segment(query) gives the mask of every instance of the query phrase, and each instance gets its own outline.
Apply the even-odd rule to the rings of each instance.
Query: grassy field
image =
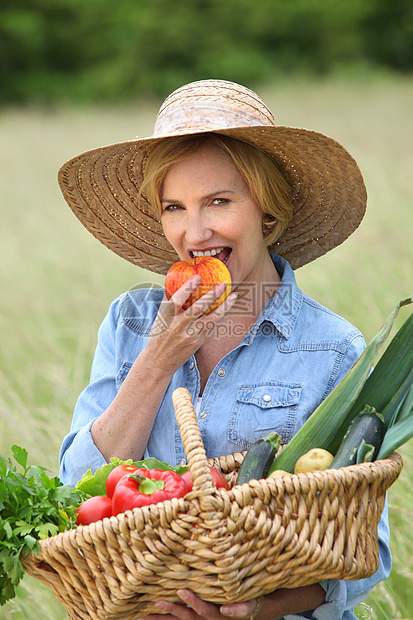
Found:
[[[113,297],[141,282],[163,281],[117,258],[84,230],[63,201],[56,182],[56,172],[61,163],[82,150],[151,133],[157,106],[148,105],[113,109],[4,110],[0,112],[0,285],[0,452],[7,457],[14,442],[27,448],[32,462],[46,466],[56,474],[60,443],[69,426],[75,400],[87,381],[98,327]],[[299,284],[308,293],[358,326],[369,340],[399,300],[413,293],[413,190],[411,180],[413,165],[413,80],[385,77],[321,82],[293,82],[258,90],[276,114],[277,122],[319,130],[340,140],[357,159],[365,177],[369,195],[368,212],[362,225],[348,241],[324,257],[296,272]],[[413,441],[400,450],[406,462],[400,479],[389,491],[393,562],[392,576],[373,591],[368,600],[372,620],[413,619],[413,563],[411,552],[413,545]],[[66,619],[65,610],[42,585],[25,576],[16,599],[0,609],[0,620]],[[402,311],[398,324],[408,316],[409,309]]]

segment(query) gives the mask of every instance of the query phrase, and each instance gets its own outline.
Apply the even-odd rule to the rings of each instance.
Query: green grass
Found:
[[[98,327],[113,297],[138,283],[154,281],[154,275],[133,266],[112,254],[82,228],[61,197],[56,180],[57,169],[64,160],[86,149],[151,133],[156,107],[150,106],[113,109],[3,110],[0,114],[0,283],[0,452],[7,457],[14,442],[27,448],[31,461],[46,466],[56,474],[60,441],[69,428],[74,402],[87,381]],[[280,123],[320,130],[340,140],[357,159],[366,179],[369,196],[368,212],[362,225],[348,241],[322,258],[296,272],[300,286],[317,300],[351,320],[370,339],[399,300],[412,294],[413,247],[412,242],[413,219],[411,173],[413,166],[413,125],[410,118],[413,107],[413,79],[367,78],[360,80],[332,80],[324,82],[295,82],[259,89]],[[413,516],[413,441],[400,450],[406,462],[400,480],[390,489],[389,498],[392,535],[393,570],[390,579],[376,588],[369,598],[373,620],[413,618],[413,574],[411,521]],[[25,576],[16,599],[0,609],[0,620],[66,619],[66,611],[43,585]],[[399,324],[408,315],[406,310],[400,312]]]

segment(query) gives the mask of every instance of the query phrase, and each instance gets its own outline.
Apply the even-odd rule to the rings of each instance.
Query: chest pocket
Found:
[[[278,432],[282,437],[282,442],[286,443],[291,439],[295,425],[297,407],[301,396],[302,384],[278,382],[274,381],[250,386],[241,386],[237,393],[236,402],[230,417],[228,433],[229,440],[246,450],[256,441],[272,430]]]

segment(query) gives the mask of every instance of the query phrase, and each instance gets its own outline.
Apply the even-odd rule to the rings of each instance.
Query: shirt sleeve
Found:
[[[338,354],[330,376],[323,399],[324,400],[332,390],[336,387],[360,356],[366,347],[365,339],[360,332],[357,330],[348,336],[348,342],[342,344],[343,351]]]
[[[93,472],[107,462],[94,443],[91,433],[91,427],[95,419],[105,411],[116,395],[115,356],[116,333],[119,316],[119,300],[115,300],[112,304],[107,315],[99,328],[97,344],[91,370],[90,382],[80,395],[76,404],[69,433],[64,437],[60,452],[59,462],[60,466],[59,475],[62,483],[74,485],[89,468]]]

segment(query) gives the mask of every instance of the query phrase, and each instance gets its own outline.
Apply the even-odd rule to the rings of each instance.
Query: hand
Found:
[[[259,613],[262,607],[262,599],[255,599],[245,602],[228,604],[220,606],[204,601],[189,590],[178,590],[177,593],[182,600],[183,604],[166,601],[159,601],[155,604],[163,614],[151,614],[146,616],[146,620],[219,620],[228,619],[229,617],[241,620],[246,620],[252,618],[259,620]]]
[[[201,277],[197,275],[188,279],[169,301],[165,297],[162,302],[150,334],[146,348],[154,364],[172,374],[188,360],[199,348],[214,328],[216,323],[224,317],[235,301],[238,296],[232,292],[225,301],[208,315],[204,315],[205,311],[221,296],[225,289],[225,284],[218,284],[194,303],[187,310],[182,309],[190,294],[200,285]]]

